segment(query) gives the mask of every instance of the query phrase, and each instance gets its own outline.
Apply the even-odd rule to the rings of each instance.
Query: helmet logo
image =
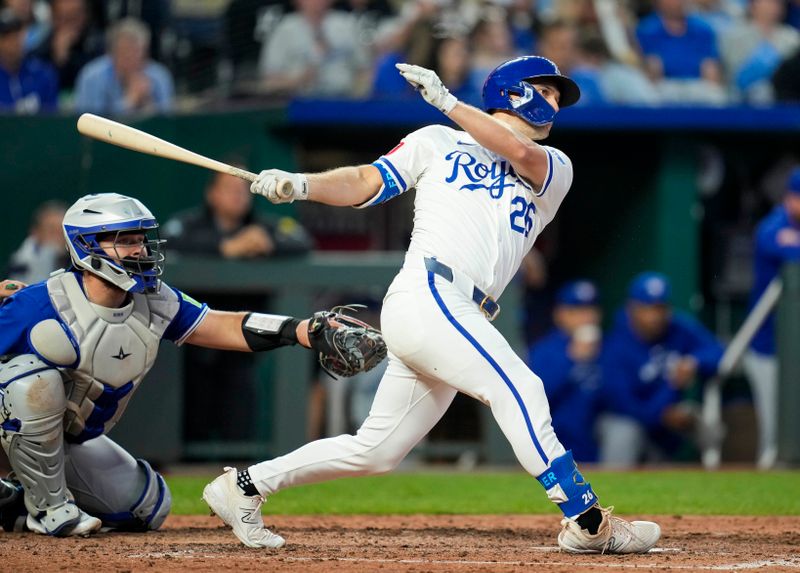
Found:
[[[522,85],[524,89],[524,94],[516,99],[510,99],[510,103],[513,108],[517,109],[527,104],[533,100],[535,91],[533,87],[529,84],[523,81]]]

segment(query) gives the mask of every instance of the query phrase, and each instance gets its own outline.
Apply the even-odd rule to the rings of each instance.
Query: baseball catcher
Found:
[[[97,194],[80,198],[65,214],[63,225],[72,267],[53,274],[47,281],[17,289],[0,303],[0,442],[8,455],[15,482],[0,482],[0,522],[5,528],[58,536],[88,535],[104,526],[112,530],[143,531],[160,528],[171,507],[171,494],[163,478],[146,460],[136,459],[105,435],[120,418],[134,393],[154,363],[161,339],[224,350],[265,351],[298,343],[315,351],[324,368],[343,377],[375,366],[387,353],[381,334],[364,323],[336,312],[319,312],[309,319],[252,312],[220,312],[161,282],[165,253],[155,217],[139,200],[116,194]]]

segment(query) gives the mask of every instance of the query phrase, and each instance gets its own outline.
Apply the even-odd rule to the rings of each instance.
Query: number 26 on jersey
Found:
[[[510,216],[510,223],[512,230],[522,234],[527,238],[534,225],[533,216],[536,211],[534,204],[525,200],[525,198],[517,196],[513,198],[511,202],[512,210]]]

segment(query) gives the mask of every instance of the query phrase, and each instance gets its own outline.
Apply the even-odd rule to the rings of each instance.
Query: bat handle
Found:
[[[277,192],[278,196],[282,198],[287,199],[291,198],[294,192],[292,181],[288,179],[283,179],[278,182],[277,188]]]

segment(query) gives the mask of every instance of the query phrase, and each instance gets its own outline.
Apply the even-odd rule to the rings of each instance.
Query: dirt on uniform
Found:
[[[800,571],[800,517],[627,516],[638,519],[653,519],[662,525],[662,540],[651,554],[637,556],[573,555],[557,552],[556,536],[560,528],[558,516],[438,516],[266,516],[267,525],[285,537],[288,544],[281,550],[246,549],[216,517],[171,516],[161,531],[142,534],[105,533],[86,538],[49,538],[31,534],[0,533],[0,571],[91,571],[116,572],[153,571],[216,571],[323,572],[336,571],[369,572],[530,572],[544,569],[563,572],[629,570],[645,571],[678,570],[769,570]]]

